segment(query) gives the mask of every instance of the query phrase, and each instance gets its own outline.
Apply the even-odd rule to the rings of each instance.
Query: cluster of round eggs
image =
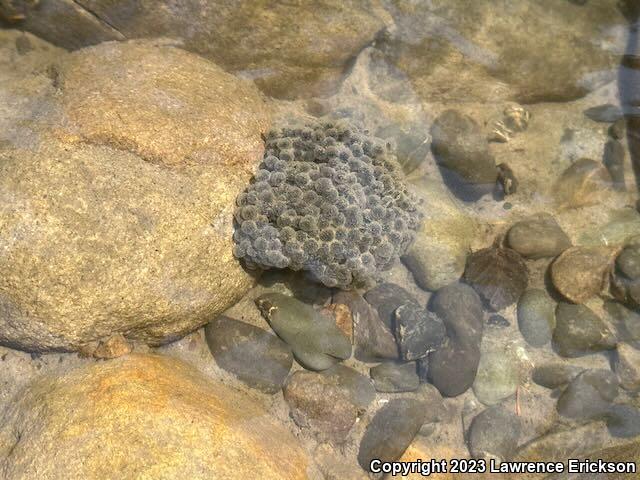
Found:
[[[234,254],[252,268],[289,268],[295,270],[307,270],[326,286],[344,288],[371,284],[380,270],[388,268],[396,257],[404,253],[411,243],[421,218],[414,197],[405,189],[399,165],[386,143],[344,123],[323,122],[296,128],[284,128],[269,133],[263,160],[251,184],[237,199],[235,242]]]

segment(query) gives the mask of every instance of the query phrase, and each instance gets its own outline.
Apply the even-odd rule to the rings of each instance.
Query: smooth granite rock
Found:
[[[136,354],[79,368],[62,376],[54,375],[43,376],[30,385],[0,417],[0,470],[4,480],[19,480],[38,478],[43,480],[92,479],[116,480],[189,478],[199,480],[215,478],[242,479],[255,476],[266,479],[308,479],[312,462],[291,433],[272,418],[263,407],[245,395],[203,375],[190,365],[170,357]]]
[[[0,97],[5,109],[0,122],[0,262],[0,342],[28,350],[87,350],[118,333],[131,340],[158,345],[197,329],[238,301],[255,281],[232,255],[233,208],[236,195],[245,187],[263,152],[262,134],[270,127],[269,114],[257,89],[203,58],[159,40],[106,43],[69,54],[39,47],[21,57],[9,48],[0,50]]]

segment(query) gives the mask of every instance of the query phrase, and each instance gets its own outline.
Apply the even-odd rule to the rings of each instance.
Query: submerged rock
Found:
[[[616,266],[623,275],[632,280],[640,279],[640,244],[633,244],[624,248],[616,258]]]
[[[532,380],[539,385],[548,388],[553,389],[564,386],[569,383],[584,370],[583,368],[568,364],[562,363],[548,363],[536,367],[532,373]]]
[[[597,295],[605,288],[609,273],[611,269],[616,251],[614,247],[598,246],[590,247],[576,246],[564,251],[551,265],[550,275],[554,286],[565,298],[574,303],[584,303],[590,298]]]
[[[205,327],[205,337],[210,350],[216,362],[220,367],[234,375],[241,381],[249,386],[270,394],[280,391],[291,368],[293,360],[290,348],[279,338],[255,326],[224,316],[219,316]]]
[[[292,297],[277,293],[267,293],[257,298],[256,303],[262,314],[279,337],[290,346],[297,361],[306,368],[312,370],[326,370],[336,363],[350,357],[352,348],[350,340],[338,327],[333,318],[321,314],[308,305],[301,302]]]
[[[636,309],[640,308],[640,279],[633,280],[629,279],[625,276],[616,273],[611,276],[610,291],[614,298],[624,304],[631,308]]]
[[[341,364],[337,364],[331,368],[320,373],[331,379],[331,381],[345,390],[349,395],[350,401],[361,410],[365,409],[372,403],[376,396],[374,387],[370,379],[354,369]]]
[[[490,247],[473,253],[468,257],[464,275],[465,281],[473,287],[493,311],[498,311],[516,302],[528,285],[528,269],[521,256],[514,250],[508,248]]]
[[[446,331],[442,321],[437,317],[424,309],[413,304],[407,304],[399,307],[395,310],[395,334],[401,356],[405,360],[411,361],[423,357],[440,346],[444,342],[446,335]]]
[[[447,110],[437,117],[431,128],[432,143],[431,148],[445,180],[455,194],[464,199],[477,199],[483,194],[491,191],[496,182],[498,173],[494,159],[488,148],[486,139],[479,125],[471,118],[455,110]]]
[[[374,382],[375,388],[378,392],[407,392],[414,391],[419,388],[420,380],[416,371],[416,366],[415,362],[399,363],[401,362],[385,362],[370,369],[370,375]]]
[[[425,416],[425,410],[423,402],[410,398],[392,399],[377,412],[367,427],[360,444],[358,455],[358,461],[363,470],[370,471],[370,461],[378,458],[384,462],[398,460],[412,442],[424,422]]]
[[[371,382],[365,377],[350,368],[338,365],[321,373],[298,371],[290,376],[284,388],[284,398],[290,409],[291,416],[298,426],[309,429],[322,440],[340,443],[345,439],[363,409],[367,407],[375,395]]]
[[[1,257],[0,342],[31,350],[79,350],[90,342],[121,334],[127,339],[157,345],[197,329],[238,301],[254,281],[231,255],[232,204],[258,163],[263,149],[261,135],[269,126],[269,115],[257,89],[198,56],[159,41],[130,41],[103,44],[68,54],[51,51],[49,79],[46,64],[39,70],[32,64],[22,78],[0,82],[0,98],[15,98],[14,88],[29,88],[30,101],[10,106],[3,116],[3,137],[0,143],[0,244],[7,247]],[[11,75],[14,67],[2,68],[1,78]],[[42,82],[48,87],[33,93],[32,87]]]
[[[606,223],[597,223],[592,227],[586,230],[578,239],[577,243],[586,246],[608,246],[613,247],[626,245],[630,241],[636,236],[640,235],[640,213],[634,208],[628,207],[608,211],[606,215],[607,219]]]
[[[615,336],[609,329],[606,323],[585,305],[577,305],[561,302],[556,309],[556,326],[553,336],[554,347],[559,354],[566,357],[577,357],[600,351],[615,349],[617,341]]]
[[[610,433],[613,437],[622,438],[632,438],[640,435],[640,409],[632,405],[614,404],[609,409],[607,413],[606,420],[607,426]]]
[[[399,359],[399,352],[393,332],[380,318],[376,310],[357,292],[347,291],[339,291],[334,296],[334,302],[341,303],[347,305],[351,311],[353,322],[355,357],[360,360],[365,362],[383,359]]]
[[[558,400],[557,407],[558,413],[568,418],[584,420],[593,420],[605,417],[610,408],[611,402],[618,396],[618,385],[616,377],[610,370],[586,370],[571,381]]]
[[[75,478],[117,478],[127,480],[142,478],[187,478],[202,480],[220,477],[236,480],[257,476],[266,479],[307,479],[312,462],[291,433],[272,418],[264,408],[245,395],[203,375],[190,365],[169,357],[136,354],[79,368],[61,376],[43,376],[30,385],[0,417],[0,469],[5,480],[36,478],[55,480]]]
[[[635,343],[640,342],[640,313],[625,306],[618,302],[612,301],[605,301],[604,306],[605,310],[615,325],[617,333],[621,341]]]
[[[494,327],[500,328],[504,328],[510,326],[510,323],[508,319],[501,315],[493,314],[495,315],[491,315],[487,321],[487,324]]]
[[[614,189],[618,191],[626,191],[624,165],[625,151],[621,141],[611,139],[606,142],[603,157],[603,163],[607,169],[612,180]]]
[[[381,283],[364,294],[364,297],[369,304],[377,310],[379,317],[389,329],[395,330],[395,312],[398,307],[405,305],[411,305],[419,309],[419,305],[414,296],[401,286],[393,283]]]
[[[454,284],[438,290],[432,299],[432,310],[438,317],[442,319],[447,331],[448,339],[444,345],[429,355],[428,374],[429,379],[438,389],[443,396],[454,397],[463,393],[473,385],[480,359],[480,345],[482,337],[483,323],[483,317],[482,304],[479,297],[471,287],[463,284]]]
[[[226,70],[255,81],[258,86],[271,96],[289,98],[327,94],[336,88],[350,59],[369,43],[388,21],[388,16],[376,0],[363,4],[350,0],[345,2],[332,0],[313,6],[302,3],[272,4],[261,4],[248,0],[226,0],[174,3],[168,0],[155,1],[125,0],[114,3],[95,1],[88,3],[70,3],[63,0],[50,0],[45,8],[30,8],[20,27],[66,49],[76,49],[104,41],[131,38],[162,37],[175,39],[185,48],[219,64]],[[56,28],[58,18],[65,18],[65,28]]]
[[[564,171],[556,182],[553,192],[557,207],[561,209],[576,208],[596,204],[600,202],[608,191],[611,185],[611,177],[605,167],[600,163],[590,159],[583,158],[575,162]]]
[[[616,267],[611,274],[611,292],[614,297],[620,301],[631,307],[636,308],[640,306],[640,236],[636,236],[628,238],[624,247],[616,259],[615,263]]]
[[[496,405],[485,410],[474,418],[469,429],[468,437],[469,449],[474,458],[495,459],[502,461],[510,459],[516,450],[522,429],[520,420],[515,414],[501,405]]]
[[[616,350],[613,361],[613,369],[617,375],[621,387],[626,390],[635,391],[640,390],[640,351],[629,344],[624,343],[620,343],[616,346]]]
[[[573,425],[568,428],[562,428],[554,429],[541,435],[520,447],[514,456],[513,460],[522,461],[558,461],[565,462],[569,458],[603,458],[602,447],[611,441],[610,434],[601,422],[591,422],[581,425]]]
[[[522,294],[518,302],[517,311],[517,316],[519,329],[525,341],[532,346],[537,347],[541,347],[550,342],[556,325],[555,312],[556,304],[547,294],[544,290],[536,289],[529,289]]]
[[[594,121],[598,122],[609,123],[613,123],[622,118],[624,114],[620,106],[616,105],[608,104],[604,104],[589,108],[584,111],[585,116]]]
[[[507,237],[507,241],[510,247],[526,258],[538,259],[549,257],[555,257],[571,246],[571,242],[554,217],[546,213],[542,213],[527,219],[515,223],[509,230]]]
[[[624,117],[615,121],[608,129],[608,133],[611,138],[616,140],[620,140],[624,138],[626,129],[626,121]]]
[[[488,104],[511,100],[525,104],[544,102],[560,102],[584,97],[586,93],[616,77],[612,70],[618,67],[618,53],[624,50],[624,39],[611,34],[625,24],[625,20],[613,3],[592,1],[580,7],[567,1],[542,0],[511,3],[504,9],[496,9],[496,4],[489,0],[435,0],[424,2],[394,0],[388,3],[396,29],[379,43],[394,65],[408,76],[416,92],[425,102],[442,103],[478,102]],[[555,33],[553,41],[548,38],[551,31]],[[594,75],[606,71],[610,74]]]

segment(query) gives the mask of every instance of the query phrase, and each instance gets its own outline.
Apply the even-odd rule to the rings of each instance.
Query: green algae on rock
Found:
[[[297,361],[303,366],[311,370],[326,370],[341,360],[345,360],[351,356],[352,347],[349,339],[337,326],[334,319],[323,315],[307,305],[294,298],[278,293],[267,293],[257,298],[256,303],[262,314],[279,337],[290,346]]]

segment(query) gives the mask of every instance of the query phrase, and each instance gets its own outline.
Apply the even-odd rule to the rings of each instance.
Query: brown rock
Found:
[[[614,68],[618,62],[611,46],[610,28],[625,22],[613,0],[574,5],[578,2],[547,0],[525,0],[498,5],[490,0],[432,0],[428,2],[405,0],[390,0],[388,8],[397,27],[384,38],[380,46],[394,65],[409,77],[417,94],[427,102],[496,102],[507,99],[529,104],[544,101],[558,101],[579,98],[599,83],[593,81],[593,72]],[[553,39],[547,34],[554,31]]]
[[[321,373],[309,372],[300,370],[291,375],[284,387],[284,397],[289,406],[291,415],[296,424],[304,429],[309,429],[322,440],[337,443],[343,442],[360,414],[373,399],[375,392],[369,379],[349,368],[339,365]]]
[[[244,188],[263,151],[261,136],[270,123],[258,90],[202,58],[179,49],[149,40],[104,44],[67,55],[56,53],[56,82],[49,78],[45,64],[17,81],[0,82],[0,98],[15,98],[23,84],[30,101],[9,103],[7,123],[0,146],[0,243],[4,248],[0,261],[0,312],[0,341],[25,349],[42,350],[54,349],[71,350],[121,333],[128,339],[157,345],[194,330],[236,302],[254,282],[232,255],[232,212],[236,195]]]
[[[355,357],[362,361],[374,361],[382,359],[396,359],[400,357],[397,344],[393,333],[380,318],[377,311],[357,292],[347,291],[338,291],[334,297],[334,302],[346,304],[352,313]]]
[[[558,224],[554,217],[546,213],[541,213],[516,223],[509,229],[507,236],[508,245],[526,258],[537,259],[556,256],[571,246],[571,242],[566,234]]]
[[[188,364],[171,358],[152,355],[131,355],[75,370],[62,377],[46,376],[32,384],[3,415],[0,430],[0,469],[5,480],[36,478],[44,480],[58,480],[74,478],[118,480],[188,478],[195,479],[228,478],[307,479],[309,461],[290,432],[272,420],[262,407],[241,394],[204,376]]]
[[[609,247],[599,246],[588,247],[576,246],[566,250],[551,264],[551,277],[554,287],[568,300],[575,303],[584,303],[590,298],[597,295],[606,288],[608,276],[616,255],[617,249]]]
[[[462,459],[468,457],[468,451],[445,445],[444,443],[438,443],[434,444],[418,437],[407,449],[398,461],[405,462],[412,462],[419,460],[426,462],[432,459],[438,462],[445,460],[447,468],[446,471],[441,472],[431,473],[428,478],[434,480],[451,480],[462,479],[467,475],[450,473],[451,459]],[[398,478],[414,480],[426,478],[416,471],[406,476],[401,475],[394,477],[389,476],[389,478]]]
[[[568,459],[577,459],[588,458],[594,461],[601,459],[605,461],[638,461],[640,457],[640,442],[628,439],[617,441],[613,440],[603,422],[593,422],[585,425],[551,431],[521,446],[512,461],[551,462],[565,462],[565,467]],[[548,474],[515,474],[506,478],[517,480],[540,480],[548,477]],[[634,475],[609,476],[617,480],[627,478],[631,479]],[[589,480],[593,479],[593,474],[587,474],[583,477],[578,475],[581,480]]]
[[[66,120],[58,132],[65,140],[104,145],[134,153],[144,161],[162,166],[186,169],[215,163],[218,168],[231,165],[238,166],[244,176],[252,172],[263,151],[260,135],[268,126],[264,107],[258,94],[251,85],[223,72],[219,67],[181,49],[151,41],[104,44],[77,52],[68,56],[61,66],[61,74],[64,80],[61,101]],[[139,62],[144,62],[145,69],[132,68]],[[125,70],[124,74],[117,75],[118,69]]]
[[[29,11],[20,26],[57,45],[72,49],[95,44],[108,39],[169,37],[177,40],[187,49],[215,62],[227,70],[252,79],[266,92],[273,96],[289,98],[327,93],[336,87],[349,60],[373,40],[376,34],[389,22],[388,15],[381,7],[379,0],[326,0],[314,3],[298,2],[258,2],[251,0],[216,0],[173,2],[169,0],[126,0],[117,2],[106,0],[84,0],[73,2],[65,0],[50,0]],[[62,29],[60,19],[64,19]]]
[[[464,275],[465,281],[471,285],[493,311],[498,311],[516,302],[528,284],[528,269],[522,257],[516,251],[509,248],[490,247],[475,252],[468,257]]]
[[[609,189],[612,181],[608,172],[602,164],[593,160],[583,158],[574,163],[564,171],[556,182],[553,193],[558,209],[575,208],[596,204],[600,202]]]
[[[112,336],[106,340],[101,342],[93,353],[94,358],[111,359],[123,356],[129,354],[132,350],[132,345],[120,334]]]
[[[339,329],[350,339],[353,345],[353,319],[351,311],[348,305],[344,304],[334,303],[327,306],[327,310],[334,316],[336,323]]]

